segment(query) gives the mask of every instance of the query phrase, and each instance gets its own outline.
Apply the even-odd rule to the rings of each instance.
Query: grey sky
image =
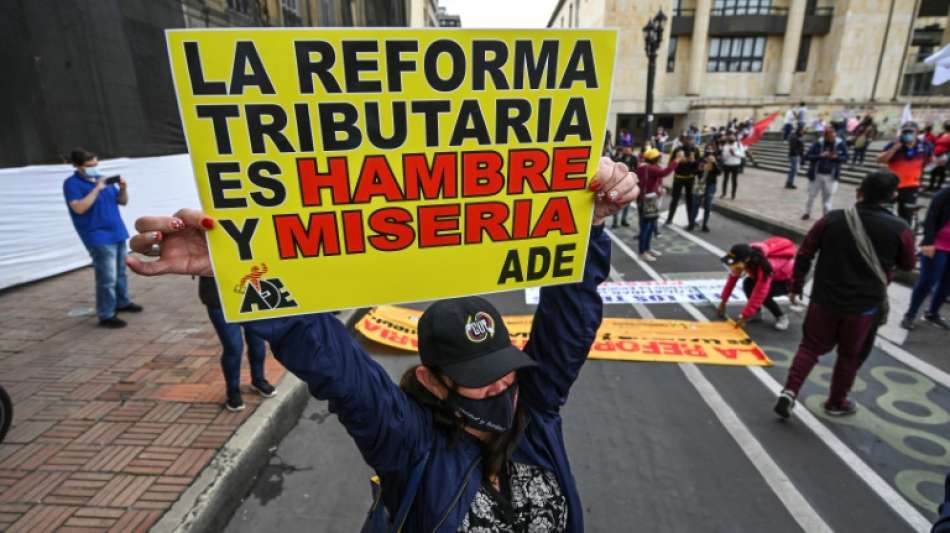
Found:
[[[447,9],[447,13],[460,15],[463,28],[545,28],[558,0],[439,0],[439,4]]]

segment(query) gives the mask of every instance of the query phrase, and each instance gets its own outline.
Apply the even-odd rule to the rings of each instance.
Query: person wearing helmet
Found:
[[[271,344],[275,357],[292,373],[305,382],[314,398],[326,400],[381,481],[383,503],[393,516],[406,495],[411,504],[402,531],[526,531],[540,520],[548,525],[543,532],[583,531],[583,508],[571,470],[561,428],[560,411],[586,359],[602,319],[603,305],[596,288],[609,274],[611,243],[603,227],[604,219],[638,197],[636,177],[623,165],[603,158],[589,188],[594,195],[594,216],[582,282],[542,288],[529,342],[522,351],[513,346],[499,312],[483,298],[469,297],[438,301],[423,313],[418,328],[420,363],[407,371],[398,386],[381,366],[362,349],[339,320],[327,313],[278,318],[249,322],[248,329]],[[135,224],[140,233],[131,240],[134,252],[159,254],[157,261],[147,262],[135,257],[128,259],[129,268],[142,275],[176,274],[213,275],[204,232],[215,231],[216,222],[199,211],[184,209],[172,217],[140,217]],[[421,478],[414,493],[409,490],[411,473],[419,471]]]

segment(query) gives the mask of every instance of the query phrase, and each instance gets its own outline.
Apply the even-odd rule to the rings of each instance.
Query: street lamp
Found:
[[[649,61],[648,63],[646,105],[645,113],[646,115],[645,142],[650,141],[653,134],[653,95],[655,79],[656,63],[657,52],[662,41],[663,37],[663,26],[667,18],[661,8],[656,15],[643,27],[643,31],[645,46],[645,51]]]

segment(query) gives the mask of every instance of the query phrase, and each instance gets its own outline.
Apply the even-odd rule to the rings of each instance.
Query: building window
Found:
[[[772,0],[714,0],[713,6],[711,12],[711,16],[727,16],[750,15],[767,15],[771,13],[772,7]]]
[[[666,72],[670,73],[674,72],[675,68],[675,62],[678,39],[677,37],[670,37],[668,47],[668,51],[666,68]]]
[[[251,0],[227,0],[227,4],[229,9],[245,14],[248,14],[249,12]]]
[[[802,36],[801,39],[796,64],[796,72],[806,72],[807,70],[809,56],[812,38],[811,36]]]
[[[707,72],[761,72],[763,68],[763,61],[766,37],[714,38],[710,39],[709,56],[707,67]]]

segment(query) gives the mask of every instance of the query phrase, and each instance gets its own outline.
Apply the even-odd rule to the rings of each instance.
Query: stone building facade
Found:
[[[720,125],[732,118],[759,118],[804,101],[815,116],[829,120],[871,112],[887,125],[895,124],[905,103],[912,102],[916,119],[935,120],[950,119],[950,99],[917,79],[907,78],[904,73],[928,70],[921,66],[923,52],[950,41],[947,31],[950,0],[559,0],[550,18],[548,27],[616,27],[620,29],[608,130],[627,128],[634,132],[643,131],[647,65],[642,28],[661,8],[668,17],[658,57],[654,110],[657,123],[678,132],[688,125]],[[924,90],[901,92],[913,81]]]

